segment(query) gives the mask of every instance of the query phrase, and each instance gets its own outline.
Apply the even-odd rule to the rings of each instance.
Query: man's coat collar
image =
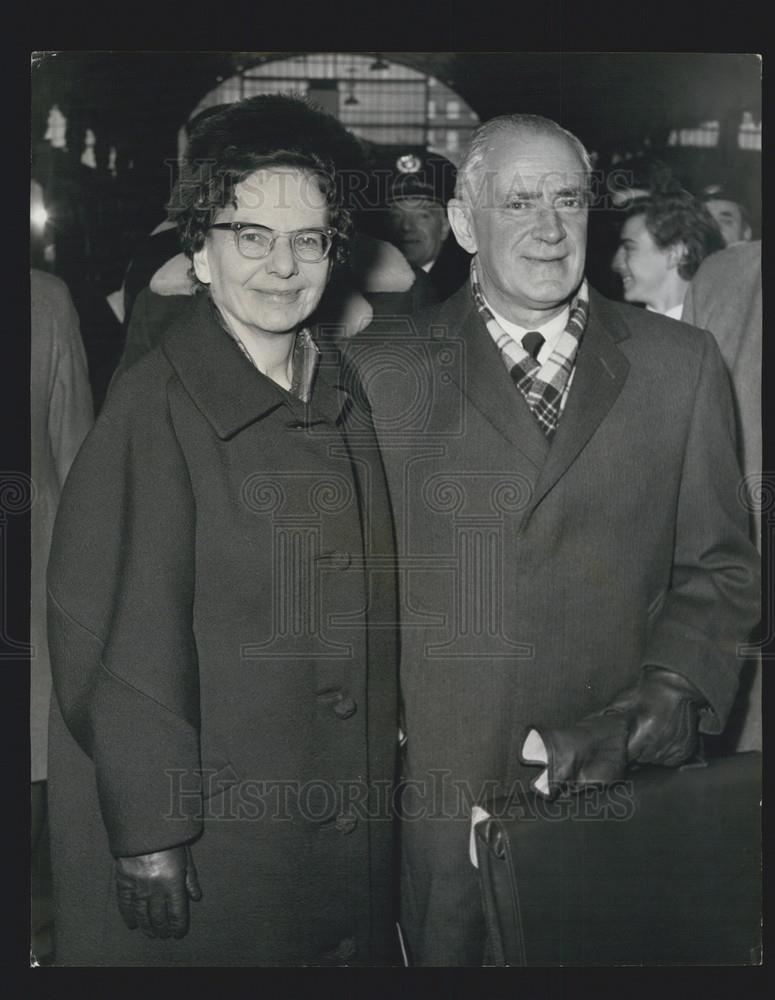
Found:
[[[629,337],[629,331],[610,303],[590,288],[590,309],[588,322],[577,354],[574,379],[558,428],[550,445],[513,382],[473,302],[467,283],[440,307],[433,324],[450,331],[461,330],[466,359],[455,379],[460,389],[470,401],[529,463],[528,475],[535,483],[531,507],[535,506],[567,470],[595,432],[617,398],[627,378],[629,362],[617,344]]]

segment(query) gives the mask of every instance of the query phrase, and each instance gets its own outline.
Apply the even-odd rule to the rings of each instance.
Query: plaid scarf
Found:
[[[476,306],[492,338],[499,350],[503,361],[547,438],[551,441],[564,408],[575,369],[574,365],[579,343],[587,322],[588,312],[588,287],[585,279],[571,304],[568,323],[549,358],[541,365],[509,334],[502,329],[485,301],[479,284],[474,256],[471,265],[471,289]]]

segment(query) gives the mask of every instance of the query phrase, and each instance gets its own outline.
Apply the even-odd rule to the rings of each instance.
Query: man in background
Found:
[[[703,262],[690,284],[684,303],[682,320],[713,333],[730,374],[737,420],[738,456],[745,479],[739,494],[750,515],[751,536],[761,553],[762,543],[761,509],[762,501],[762,422],[761,399],[762,367],[762,310],[761,241],[743,241],[713,255]],[[761,686],[761,658],[753,655],[741,670],[741,690],[732,712],[724,740],[730,749],[739,752],[762,749]]]
[[[724,245],[717,224],[706,208],[686,191],[665,194],[655,194],[648,198],[634,201],[627,210],[620,236],[620,243],[610,266],[622,279],[623,297],[626,302],[645,304],[648,310],[679,320],[688,285],[703,259]]]
[[[750,215],[746,206],[740,195],[730,189],[715,185],[704,190],[700,199],[718,224],[725,245],[730,246],[744,242],[750,242],[753,234]]]
[[[386,195],[387,215],[387,238],[399,248],[410,263],[426,272],[440,301],[450,297],[467,279],[471,259],[452,237],[445,207],[454,190],[456,171],[454,165],[444,157],[433,154],[408,153],[398,157],[391,165]]]

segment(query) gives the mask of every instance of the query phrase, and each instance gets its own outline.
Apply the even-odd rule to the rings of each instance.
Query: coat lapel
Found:
[[[352,400],[342,378],[342,361],[340,352],[335,346],[317,340],[321,356],[313,384],[312,395],[309,406],[310,412],[310,420],[314,420],[313,414],[320,414],[327,422],[336,423],[343,414],[350,411]]]
[[[337,387],[329,365],[316,376],[312,397],[308,406],[292,399],[287,392],[256,370],[245,357],[214,318],[208,296],[200,295],[193,298],[190,305],[162,339],[162,348],[192,399],[221,439],[226,440],[256,420],[283,405],[297,413],[302,409],[306,411],[306,419],[313,423],[318,415],[335,422],[347,400],[346,393]]]
[[[497,431],[538,470],[542,467],[549,452],[549,445],[521,394],[514,384],[501,358],[498,350],[479,315],[467,283],[442,306],[436,322],[447,329],[461,331],[465,354],[458,375],[453,375],[461,391]]]
[[[622,390],[630,367],[629,362],[617,345],[617,341],[625,339],[630,334],[611,314],[603,298],[590,289],[590,315],[577,356],[575,373],[566,404],[545,463],[538,480],[531,509],[535,507],[564,474],[596,431]]]

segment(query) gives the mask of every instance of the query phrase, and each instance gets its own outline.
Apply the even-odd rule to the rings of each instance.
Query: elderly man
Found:
[[[739,501],[731,394],[721,358],[712,336],[657,316],[601,298],[584,280],[589,159],[581,142],[554,122],[531,115],[494,118],[476,133],[448,210],[452,230],[473,259],[470,283],[402,331],[373,329],[349,346],[354,365],[361,370],[383,452],[396,520],[403,622],[401,664],[404,746],[401,925],[410,959],[416,965],[477,965],[485,961],[485,928],[476,878],[468,853],[471,806],[490,796],[532,786],[550,793],[569,784],[612,780],[631,762],[681,763],[696,751],[699,733],[721,732],[739,681],[736,648],[758,616],[756,554],[747,537],[745,512]],[[546,774],[531,766],[544,760]]]
[[[686,191],[665,194],[655,194],[646,199],[634,201],[629,207],[622,227],[619,246],[610,266],[622,278],[624,301],[645,304],[647,309],[680,320],[685,295],[690,281],[704,258],[723,247],[724,243],[717,223],[706,208]]]

